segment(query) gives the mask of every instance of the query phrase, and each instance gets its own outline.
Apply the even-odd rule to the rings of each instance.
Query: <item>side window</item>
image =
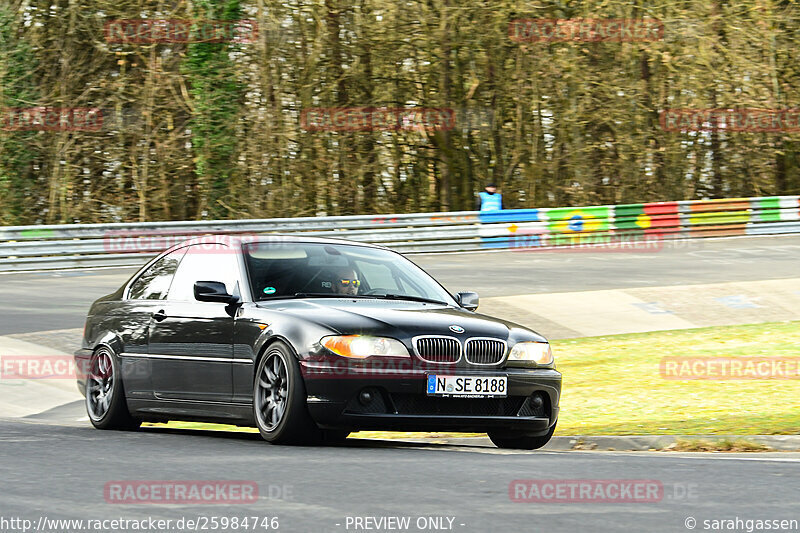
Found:
[[[228,293],[232,293],[239,278],[236,256],[233,248],[221,244],[212,246],[203,244],[188,247],[187,252],[177,271],[168,296],[169,300],[188,301],[195,301],[194,292],[194,284],[198,281],[216,281],[225,283]]]
[[[355,261],[357,268],[361,274],[362,278],[372,290],[377,289],[384,289],[392,291],[398,290],[397,284],[390,268],[386,265],[371,262]]]
[[[185,247],[170,253],[159,260],[148,268],[130,287],[128,297],[131,299],[148,299],[161,300],[166,298],[174,275],[178,267],[185,252]]]

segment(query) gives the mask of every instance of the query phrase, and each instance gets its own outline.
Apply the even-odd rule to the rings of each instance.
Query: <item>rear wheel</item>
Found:
[[[87,412],[90,420],[94,427],[100,429],[136,429],[141,425],[141,421],[132,417],[127,408],[125,397],[124,388],[118,363],[114,354],[111,350],[105,347],[101,347],[95,351],[90,361],[89,370],[86,380],[85,392]]]
[[[322,438],[322,432],[313,421],[307,409],[305,389],[298,362],[291,348],[282,342],[278,341],[270,345],[257,366],[254,383],[254,416],[260,433],[264,439],[272,443],[289,444],[311,444],[319,442]]]
[[[546,434],[541,436],[527,436],[523,435],[517,436],[511,436],[507,433],[503,433],[490,431],[488,435],[491,440],[498,448],[511,449],[522,449],[529,450],[538,449],[546,445],[550,440],[555,430],[555,424]]]

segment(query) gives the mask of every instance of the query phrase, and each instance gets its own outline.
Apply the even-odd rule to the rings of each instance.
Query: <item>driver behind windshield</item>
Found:
[[[335,272],[335,276],[333,280],[333,289],[335,293],[346,295],[357,295],[360,284],[357,273],[351,268],[344,268]]]

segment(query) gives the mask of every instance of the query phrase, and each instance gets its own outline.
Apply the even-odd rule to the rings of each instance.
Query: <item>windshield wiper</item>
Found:
[[[368,296],[358,295],[351,295],[332,293],[320,293],[298,292],[291,297],[296,298],[337,298],[341,299],[364,298],[368,298]]]
[[[323,293],[299,292],[292,295],[269,296],[260,298],[259,301],[263,301],[279,299],[325,298],[346,299],[376,299],[399,300],[404,300],[442,305],[449,305],[445,302],[427,298],[408,295],[389,294],[367,295],[351,295],[332,293]]]
[[[437,304],[444,305],[449,305],[445,302],[433,299],[409,295],[387,294],[381,295],[370,295],[375,298],[395,300],[406,300],[420,302]]]

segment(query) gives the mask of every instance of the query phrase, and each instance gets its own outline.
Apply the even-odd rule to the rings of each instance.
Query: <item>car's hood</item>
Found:
[[[422,335],[445,335],[457,337],[488,337],[508,339],[512,331],[516,341],[525,336],[529,340],[544,340],[541,336],[522,326],[506,321],[454,307],[413,302],[359,299],[308,299],[280,302],[261,302],[257,306],[295,316],[301,320],[312,322],[344,334],[363,334],[392,336],[401,338]],[[460,327],[464,332],[458,333]]]

